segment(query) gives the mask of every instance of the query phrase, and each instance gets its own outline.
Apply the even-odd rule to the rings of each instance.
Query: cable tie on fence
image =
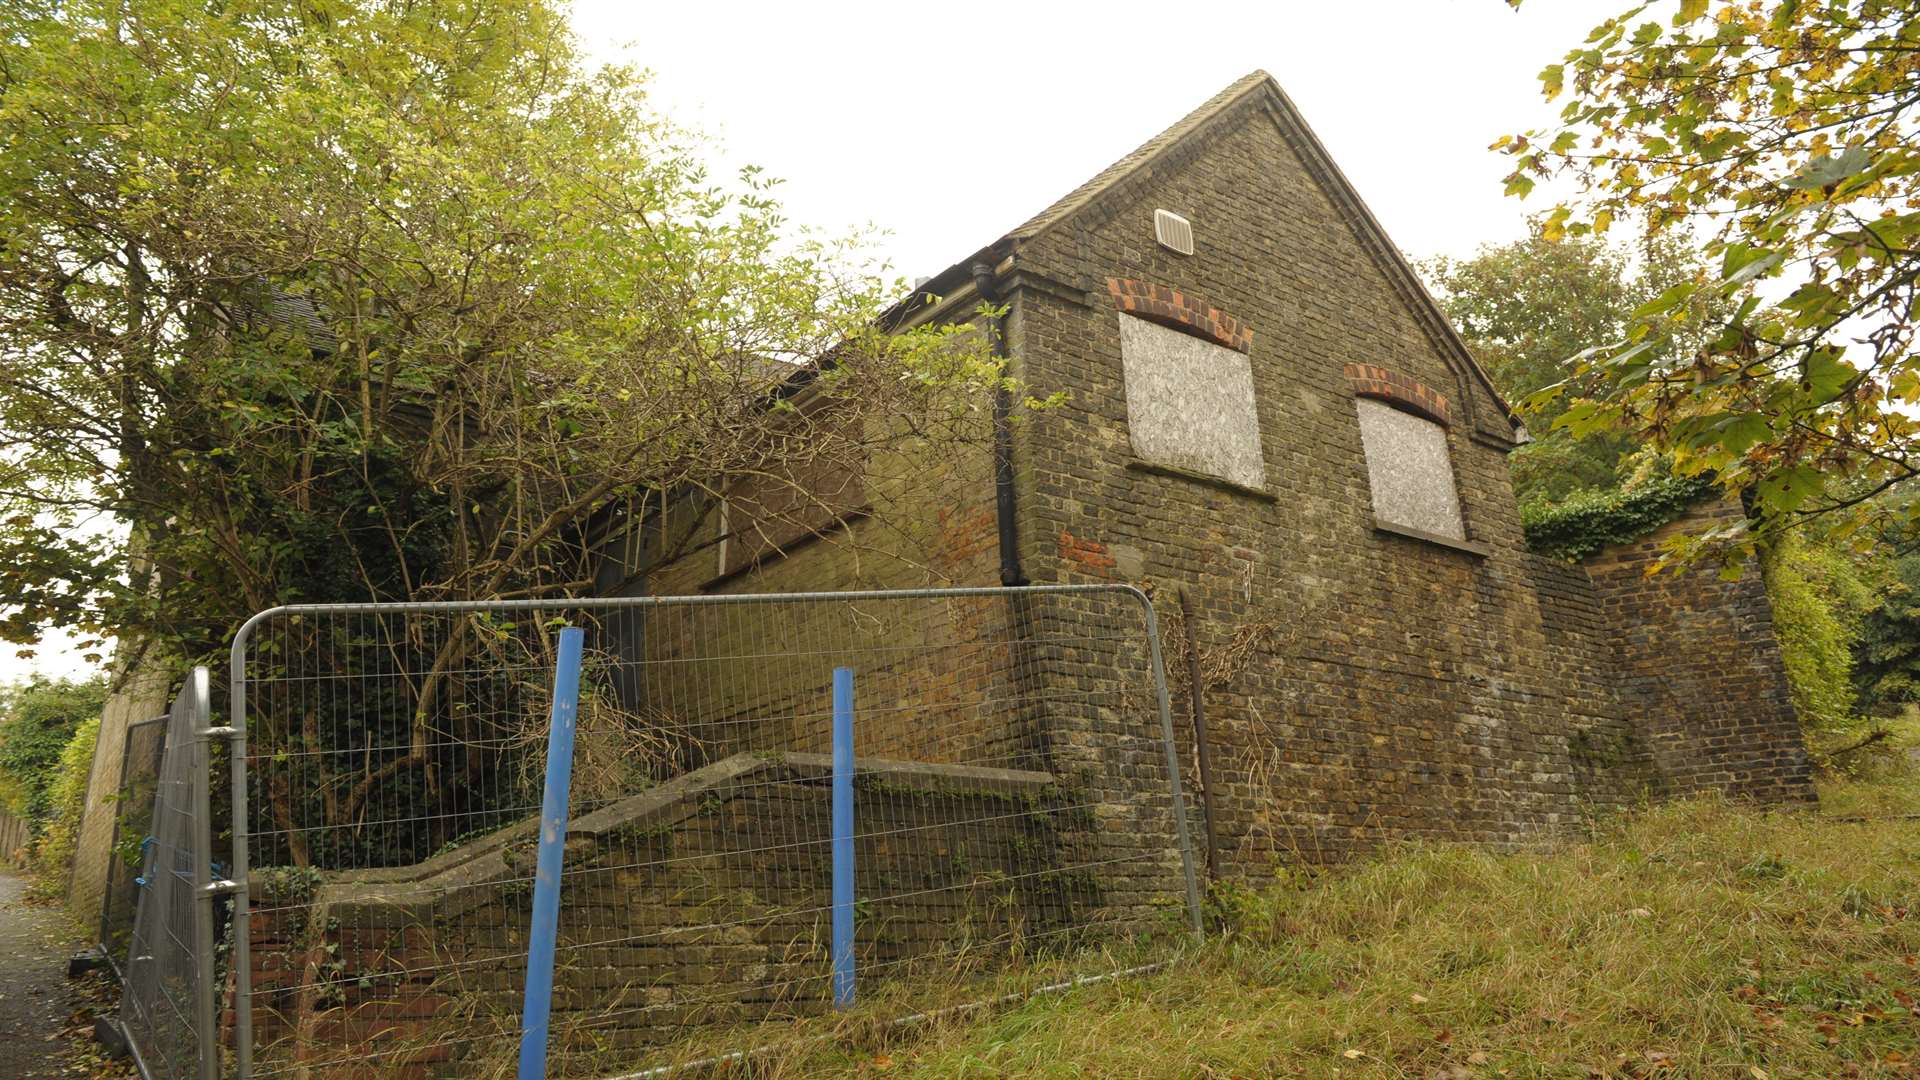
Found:
[[[140,848],[142,867],[146,865],[152,848],[157,842],[157,837],[149,835],[141,841]],[[151,883],[145,874],[136,876],[133,880],[136,887],[145,888]]]

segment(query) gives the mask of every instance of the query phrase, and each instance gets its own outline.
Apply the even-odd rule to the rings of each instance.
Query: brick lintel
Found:
[[[1410,377],[1383,367],[1371,364],[1349,363],[1344,366],[1344,372],[1355,395],[1383,400],[1444,425],[1451,425],[1451,405],[1445,395]]]
[[[1253,335],[1252,328],[1242,321],[1176,289],[1132,279],[1107,278],[1107,286],[1120,311],[1175,329],[1187,332],[1243,353],[1250,352]]]

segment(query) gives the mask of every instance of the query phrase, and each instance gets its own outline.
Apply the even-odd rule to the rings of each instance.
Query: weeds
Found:
[[[1826,782],[1827,811],[1772,812],[1707,800],[1666,805],[1591,826],[1588,833],[1542,853],[1497,854],[1467,846],[1403,845],[1341,870],[1223,894],[1217,908],[1230,928],[1195,955],[1157,975],[1090,986],[890,1036],[858,1035],[762,1067],[765,1076],[808,1077],[861,1073],[937,1077],[1036,1076],[1565,1077],[1915,1077],[1920,1050],[1920,827],[1904,819],[1845,820],[1869,811],[1920,812],[1920,777],[1891,766],[1874,776]]]

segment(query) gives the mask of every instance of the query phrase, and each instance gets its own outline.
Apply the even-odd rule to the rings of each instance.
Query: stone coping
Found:
[[[416,924],[433,915],[453,916],[486,900],[482,888],[532,876],[532,853],[526,849],[538,836],[538,818],[522,821],[409,866],[328,873],[313,897],[312,907],[356,926],[398,926]],[[707,795],[761,776],[760,782],[822,783],[832,778],[832,756],[812,753],[738,753],[570,820],[567,843],[595,844],[613,833],[671,826],[697,813]],[[1054,775],[1045,772],[864,757],[857,762],[855,782],[917,792],[1038,798],[1055,785]]]

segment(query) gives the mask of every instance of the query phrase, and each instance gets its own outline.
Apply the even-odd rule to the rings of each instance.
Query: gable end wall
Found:
[[[1073,402],[1026,425],[1018,443],[1024,558],[1033,581],[1131,580],[1151,585],[1171,626],[1176,590],[1192,597],[1202,661],[1225,672],[1207,694],[1223,855],[1255,873],[1277,861],[1335,861],[1388,839],[1412,836],[1521,844],[1600,808],[1633,805],[1650,794],[1714,788],[1771,798],[1792,796],[1801,740],[1772,697],[1778,658],[1769,623],[1745,596],[1710,595],[1692,578],[1633,593],[1612,576],[1548,564],[1525,551],[1502,441],[1485,430],[1504,422],[1504,407],[1433,331],[1423,298],[1411,295],[1301,133],[1283,130],[1271,103],[1255,95],[1019,250],[1016,268],[1084,290],[1085,303],[1034,288],[1016,293],[1013,343],[1021,374],[1040,395],[1065,390]],[[1116,305],[1102,284],[1123,279],[1197,298],[1248,333],[1266,484],[1258,489],[1142,466],[1130,444]],[[1456,420],[1446,434],[1469,543],[1449,546],[1376,528],[1350,373],[1380,368],[1449,401]],[[1655,652],[1700,638],[1728,648],[1753,644],[1756,681],[1715,683],[1727,719],[1701,723],[1673,719],[1682,695],[1654,700],[1649,681],[1623,694],[1621,626]],[[1196,254],[1182,257],[1154,243],[1151,215],[1162,207],[1194,222]],[[1699,763],[1751,736],[1780,779],[1747,783],[1745,765]],[[1717,604],[1669,637],[1658,591]],[[1183,726],[1189,709],[1183,691],[1174,706]],[[1175,640],[1169,666],[1185,664]]]
[[[1284,130],[1272,100],[1253,94],[1089,204],[1021,245],[1001,278],[1014,371],[1038,396],[1064,390],[1070,403],[1022,420],[1014,439],[1020,557],[1032,582],[1126,581],[1153,590],[1165,627],[1177,727],[1187,732],[1183,644],[1190,629],[1215,680],[1207,691],[1222,851],[1229,868],[1260,873],[1279,861],[1332,862],[1401,836],[1522,844],[1600,809],[1710,788],[1767,798],[1805,797],[1805,756],[1784,692],[1764,598],[1689,578],[1643,584],[1641,553],[1608,553],[1585,568],[1547,562],[1525,551],[1505,457],[1504,407],[1436,332],[1423,298],[1412,294],[1305,134]],[[1131,447],[1118,326],[1127,298],[1145,296],[1206,318],[1161,318],[1217,341],[1220,326],[1252,363],[1264,483],[1244,485],[1141,462]],[[1390,374],[1370,396],[1420,401],[1449,419],[1446,438],[1468,542],[1439,544],[1375,527],[1355,402],[1376,370]],[[980,460],[927,501],[929,519],[896,535],[953,584],[992,584],[995,558],[988,464]],[[861,521],[840,540],[816,542],[723,584],[724,591],[777,591],[934,583],[855,552],[878,526]],[[1720,651],[1752,647],[1751,678],[1711,681],[1703,668],[1683,689],[1662,693],[1654,658],[1697,643]],[[1181,257],[1154,244],[1151,215],[1158,206],[1195,222],[1197,254]],[[1181,627],[1173,597],[1182,589],[1194,600],[1196,626]],[[1709,718],[1680,712],[1710,692],[1724,704]],[[700,582],[658,580],[657,592],[698,591]],[[1077,734],[1062,730],[1046,738],[1072,746]],[[1192,746],[1181,746],[1193,792]],[[1671,608],[1690,612],[1670,628]]]

